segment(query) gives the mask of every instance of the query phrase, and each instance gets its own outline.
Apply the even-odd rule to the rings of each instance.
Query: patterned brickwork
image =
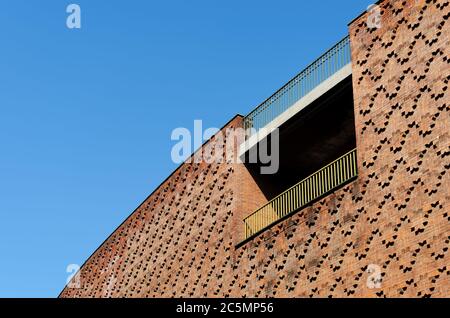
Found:
[[[91,257],[82,268],[80,276],[81,288],[65,288],[61,297],[137,297],[204,296],[213,297],[224,293],[223,287],[231,278],[231,252],[242,237],[242,218],[267,201],[242,164],[238,164],[234,159],[229,162],[209,164],[203,159],[201,163],[185,163],[148,198],[105,242]],[[199,151],[213,156],[217,145],[224,150],[228,139],[222,140],[214,137]],[[227,129],[242,127],[242,117],[238,116],[223,128],[224,136]],[[238,142],[236,139],[236,146],[232,151],[236,153]]]
[[[184,164],[134,212],[85,264],[81,271],[82,289],[64,289],[61,297],[244,297],[450,297],[450,259],[448,251],[450,240],[450,112],[448,89],[450,77],[449,1],[443,0],[381,1],[382,25],[380,29],[367,29],[367,13],[350,24],[359,175],[358,179],[292,216],[237,249],[235,245],[242,236],[242,219],[266,200],[243,165],[235,164],[206,165]],[[243,118],[237,117],[229,125],[240,126]]]
[[[449,173],[450,155],[450,107],[448,103],[448,83],[450,79],[450,41],[449,22],[450,10],[449,1],[443,0],[384,1],[380,4],[382,12],[381,28],[369,30],[365,25],[365,15],[350,25],[352,50],[355,117],[360,168],[360,179],[362,200],[369,223],[365,225],[370,233],[377,231],[379,252],[370,251],[378,245],[376,238],[371,242],[368,257],[371,262],[382,265],[384,289],[376,295],[419,297],[431,295],[450,296],[449,265],[450,220],[448,213],[450,209]]]

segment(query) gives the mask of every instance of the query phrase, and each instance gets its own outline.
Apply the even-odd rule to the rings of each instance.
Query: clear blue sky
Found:
[[[172,129],[179,127],[192,128],[194,119],[202,119],[206,127],[220,127],[237,113],[246,114],[314,59],[347,34],[347,23],[366,9],[371,1],[285,1],[243,0],[211,1],[108,1],[92,0],[54,1],[2,0],[0,12],[0,166],[0,297],[56,297],[65,285],[67,264],[82,264],[104,240],[176,167],[170,157]],[[82,30],[69,30],[66,26],[66,6],[71,3],[80,4],[82,11]]]

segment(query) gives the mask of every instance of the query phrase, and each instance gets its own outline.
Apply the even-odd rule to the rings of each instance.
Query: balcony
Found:
[[[346,37],[325,53],[301,72],[245,117],[244,126],[248,130],[250,135],[256,132],[260,129],[264,127],[278,116],[288,109],[298,101],[309,93],[315,88],[351,62],[350,45],[349,36]]]
[[[244,218],[244,239],[239,246],[280,221],[334,191],[357,177],[356,144],[350,46],[349,37],[347,36],[306,68],[243,119],[246,132],[246,141],[240,145],[240,156],[266,200],[260,208]],[[263,160],[252,160],[261,148],[272,143],[278,147],[278,170],[272,174],[261,174],[261,167],[267,166]],[[273,132],[277,128],[279,140],[272,141]]]
[[[306,206],[312,202],[326,195],[357,177],[356,149],[354,149],[312,174],[276,197],[244,219],[245,233],[244,241],[256,235],[281,220]]]
[[[351,53],[349,35],[344,38],[312,63],[267,99],[246,116],[244,120],[244,127],[246,131],[246,142],[241,145],[240,150],[240,156],[242,156],[264,138],[274,129],[279,127],[298,113],[309,106],[326,93],[351,75]],[[267,128],[262,132],[260,132],[262,128]]]

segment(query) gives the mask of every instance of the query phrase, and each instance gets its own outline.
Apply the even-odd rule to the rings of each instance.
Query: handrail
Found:
[[[347,36],[317,59],[262,103],[251,112],[244,118],[244,127],[247,132],[247,138],[265,126],[283,112],[289,108],[320,84],[345,66],[351,62],[350,43],[349,36]]]
[[[342,185],[357,176],[356,148],[323,167],[298,183],[274,198],[266,204],[245,218],[244,217],[245,236],[244,240],[249,238],[275,223],[290,214],[302,208],[318,198]]]

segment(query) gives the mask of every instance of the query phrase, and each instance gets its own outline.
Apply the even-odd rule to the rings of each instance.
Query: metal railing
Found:
[[[357,176],[356,148],[349,152],[319,170],[292,187],[276,197],[266,204],[244,219],[245,233],[245,240],[258,233],[284,217],[300,209],[318,198],[342,185]]]
[[[247,132],[247,138],[265,126],[279,115],[289,108],[320,84],[341,69],[346,65],[351,62],[351,57],[349,36],[347,36],[339,42],[291,80],[275,93],[261,104],[245,117],[244,122],[244,127]]]

